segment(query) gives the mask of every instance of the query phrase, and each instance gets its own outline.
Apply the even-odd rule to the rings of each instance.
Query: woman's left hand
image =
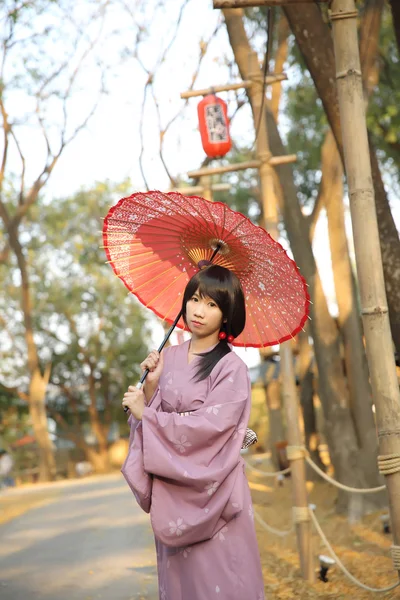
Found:
[[[143,412],[145,405],[145,396],[142,390],[137,389],[135,386],[129,386],[128,391],[124,395],[122,405],[128,407],[131,413],[136,419],[141,420],[142,418]]]

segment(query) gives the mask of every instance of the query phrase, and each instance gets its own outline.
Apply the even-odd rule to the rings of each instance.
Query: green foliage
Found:
[[[52,361],[52,371],[47,402],[59,411],[68,422],[72,423],[78,412],[82,421],[86,421],[89,402],[89,378],[91,370],[94,377],[98,410],[108,418],[125,419],[120,403],[123,394],[129,384],[135,383],[140,371],[138,366],[146,354],[149,332],[144,313],[138,302],[114,275],[111,267],[107,265],[101,237],[102,221],[111,205],[129,191],[129,181],[119,185],[99,183],[87,190],[82,190],[70,198],[55,199],[47,205],[42,201],[31,210],[32,221],[22,234],[28,259],[34,306],[34,329],[42,365]],[[0,317],[7,318],[11,336],[14,332],[8,359],[8,375],[14,377],[24,387],[23,365],[11,359],[16,343],[23,347],[23,328],[18,317],[18,283],[17,270],[10,268],[7,277],[7,305],[0,303]]]
[[[297,153],[298,159],[293,166],[299,201],[310,210],[317,195],[320,178],[321,149],[328,125],[322,104],[318,96],[312,79],[307,69],[293,36],[289,36],[289,52],[286,69],[289,74],[289,82],[285,86],[279,121],[280,132],[287,143],[288,152]],[[385,181],[396,194],[399,190],[399,176],[398,165],[400,157],[400,59],[394,32],[390,7],[385,5],[383,13],[379,44],[380,52],[380,76],[379,83],[370,99],[367,117],[367,124],[379,156]],[[266,25],[265,11],[258,9],[248,9],[246,13],[246,30],[252,38],[265,37]],[[363,1],[358,6],[362,16]],[[327,19],[326,9],[322,16]]]

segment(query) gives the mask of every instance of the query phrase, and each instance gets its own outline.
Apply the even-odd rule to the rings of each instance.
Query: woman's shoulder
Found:
[[[237,375],[241,376],[248,373],[248,368],[245,362],[232,350],[224,356],[217,364],[214,368],[211,374],[215,378],[226,373],[234,373]]]
[[[180,344],[170,345],[164,348],[163,350],[164,354],[164,358],[168,358],[169,359],[181,354],[181,352],[183,356],[186,348],[186,352],[187,352],[189,341],[186,341]]]

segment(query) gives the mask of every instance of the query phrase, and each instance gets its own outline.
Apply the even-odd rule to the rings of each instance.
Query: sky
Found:
[[[68,0],[63,0],[58,4],[66,10],[63,18],[57,5],[31,23],[27,21],[25,34],[33,27],[39,35],[36,58],[28,43],[11,55],[5,71],[9,78],[18,74],[20,67],[41,69],[47,74],[66,57],[67,68],[45,91],[66,87],[70,75],[79,64],[79,56],[85,55],[68,107],[68,134],[81,122],[99,96],[100,74],[105,72],[104,79],[107,93],[101,96],[98,108],[88,124],[65,149],[45,189],[48,202],[104,180],[119,182],[127,178],[132,181],[132,192],[144,189],[144,182],[139,164],[141,149],[141,131],[143,131],[143,169],[150,189],[168,190],[170,183],[159,156],[159,124],[157,112],[149,88],[142,119],[141,110],[148,72],[155,72],[153,90],[159,107],[161,126],[165,125],[182,110],[165,136],[165,157],[168,168],[174,177],[185,178],[187,171],[197,168],[204,157],[197,128],[197,104],[201,98],[192,99],[185,105],[179,94],[188,89],[198,63],[200,49],[211,37],[219,24],[220,28],[209,44],[196,81],[195,88],[208,87],[230,81],[238,73],[226,65],[225,57],[232,58],[226,31],[221,21],[221,11],[212,10],[212,0],[169,0],[167,4],[156,0],[136,0],[75,3]],[[27,157],[27,182],[31,181],[43,167],[46,150],[44,140],[36,119],[34,94],[22,89],[6,95],[10,116],[17,124],[21,149]],[[326,218],[322,215],[316,230],[314,249],[331,309],[335,313],[334,291],[327,242]],[[49,131],[49,141],[55,149],[59,141],[59,123],[64,119],[60,99],[53,93],[44,103],[43,120]],[[247,106],[239,111],[232,124],[231,135],[239,143],[252,143],[254,134],[250,110]],[[15,173],[20,171],[21,163],[15,144],[10,150],[10,163]],[[244,356],[249,366],[258,361],[258,352],[249,350]],[[289,80],[283,87],[292,85],[296,78],[296,67],[286,70]],[[74,22],[79,22],[84,35],[76,42]],[[105,7],[103,18],[90,19],[102,3]],[[221,95],[233,110],[233,92]],[[155,325],[153,335],[155,343],[163,331]],[[89,42],[97,39],[92,52],[84,54]],[[400,208],[396,208],[395,219],[400,224]],[[170,47],[165,58],[161,58],[166,47]],[[135,41],[139,34],[142,40],[138,45]],[[352,228],[348,217],[347,226]]]

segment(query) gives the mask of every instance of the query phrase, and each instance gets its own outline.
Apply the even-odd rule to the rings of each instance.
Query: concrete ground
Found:
[[[58,496],[45,505],[35,508],[0,527],[0,600],[158,600],[155,549],[149,518],[138,506],[130,490],[120,474],[91,478],[73,482],[62,482],[50,485],[59,487]],[[25,490],[7,490],[7,496],[25,494]],[[41,493],[47,486],[40,486]]]

